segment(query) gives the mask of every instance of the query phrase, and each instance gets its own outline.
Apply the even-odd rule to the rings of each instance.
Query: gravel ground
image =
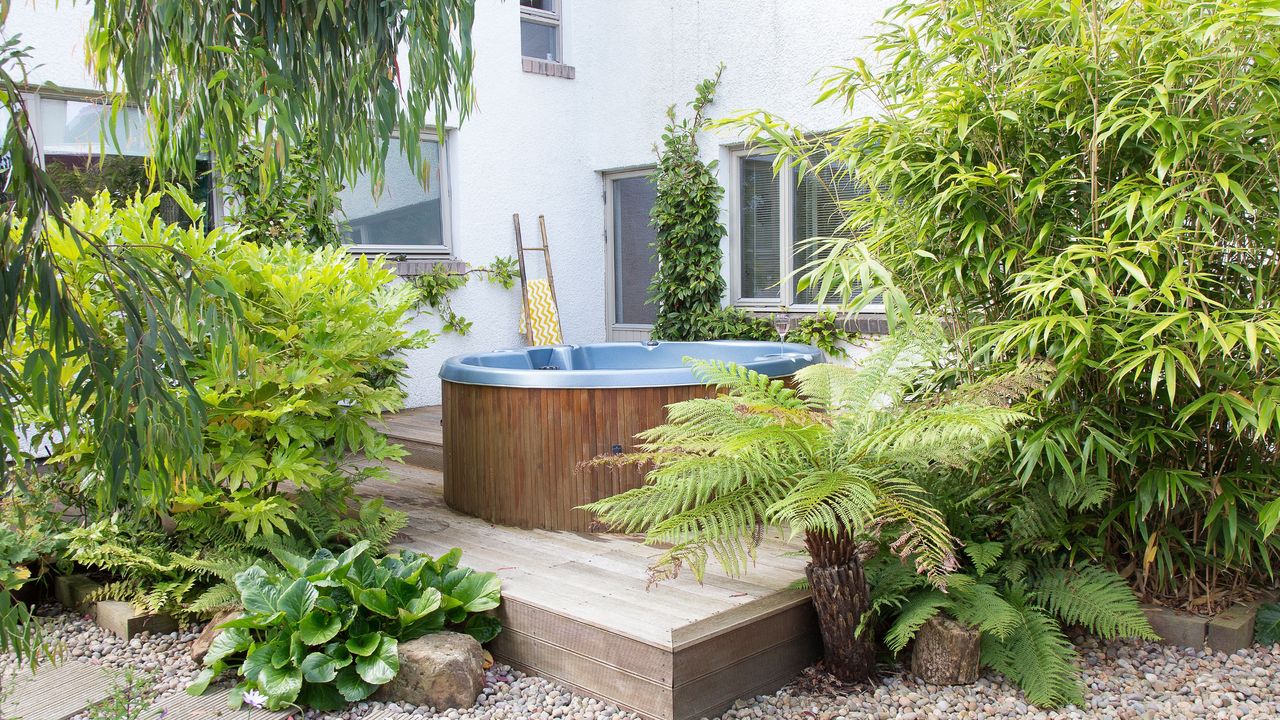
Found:
[[[1020,692],[995,675],[984,675],[975,686],[941,687],[922,684],[909,676],[889,673],[877,685],[841,687],[812,668],[780,692],[740,702],[722,718],[790,718],[811,720],[1013,718],[1047,719],[1054,718],[1280,718],[1280,646],[1259,646],[1230,655],[1133,642],[1100,642],[1085,638],[1079,643],[1083,659],[1087,707],[1043,711],[1027,704]],[[396,705],[397,719],[444,718],[451,720],[542,720],[561,717],[571,720],[632,720],[635,716],[600,701],[577,695],[548,680],[523,674],[502,664],[487,670],[486,687],[475,708],[436,714],[431,709]],[[156,673],[161,695],[180,691],[197,672],[188,650],[200,627],[124,642],[85,619],[60,612],[44,619],[49,640],[62,644],[67,655],[112,668],[130,667]],[[341,713],[307,713],[308,720],[358,720],[388,706],[370,702],[356,704]],[[0,674],[13,671],[11,658],[0,656]]]

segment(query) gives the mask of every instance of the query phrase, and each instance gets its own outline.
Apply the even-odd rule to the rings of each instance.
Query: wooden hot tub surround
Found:
[[[627,388],[530,388],[472,385],[443,381],[444,497],[449,507],[496,524],[518,527],[587,532],[595,530],[591,514],[574,508],[642,485],[645,467],[582,467],[598,456],[635,450],[635,434],[666,422],[666,405],[694,398],[714,396],[715,390],[701,385]]]

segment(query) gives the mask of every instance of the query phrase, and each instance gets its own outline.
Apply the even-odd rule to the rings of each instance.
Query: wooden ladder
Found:
[[[555,312],[555,316],[558,332],[563,343],[563,331],[555,289],[551,262],[549,252],[548,237],[544,215],[538,215],[538,221],[540,236],[540,246],[524,246],[522,239],[521,223],[519,213],[513,213],[514,232],[517,249],[518,267],[521,285],[526,343],[530,345],[535,344],[533,340],[533,327],[525,253],[530,252],[540,252],[543,258],[547,282]]]

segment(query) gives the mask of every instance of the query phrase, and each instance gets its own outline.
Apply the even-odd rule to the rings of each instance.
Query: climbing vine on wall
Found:
[[[658,263],[650,288],[650,301],[659,307],[651,337],[664,340],[699,340],[704,319],[720,309],[725,284],[720,272],[722,257],[720,243],[726,231],[719,221],[720,205],[724,192],[715,175],[716,161],[705,162],[699,157],[696,134],[706,123],[705,108],[712,102],[724,68],[721,63],[714,76],[696,85],[696,97],[691,103],[692,117],[678,120],[674,104],[668,110],[668,123],[662,136],[657,167],[653,179],[658,193],[651,214],[651,222],[656,230],[655,246]]]
[[[450,293],[465,286],[472,277],[480,277],[504,289],[513,288],[515,281],[517,263],[515,257],[497,257],[488,265],[471,267],[461,271],[454,270],[443,264],[435,265],[430,273],[415,277],[412,282],[419,294],[419,308],[428,310],[441,318],[444,333],[453,332],[463,336],[469,333],[473,323],[454,311],[450,301]]]

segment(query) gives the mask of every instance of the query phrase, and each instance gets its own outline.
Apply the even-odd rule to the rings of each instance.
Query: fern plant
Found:
[[[1075,651],[1062,629],[1062,624],[1082,626],[1098,637],[1157,639],[1129,586],[1119,575],[1093,564],[1065,567],[1046,564],[1031,570],[1019,557],[1003,560],[1004,544],[992,541],[965,543],[964,550],[968,563],[967,571],[950,574],[946,593],[922,580],[912,568],[884,553],[867,566],[872,589],[872,615],[893,618],[883,639],[893,653],[901,653],[925,623],[941,612],[982,632],[981,661],[1019,685],[1033,704],[1051,706],[1081,702]]]
[[[642,433],[639,453],[599,459],[600,463],[653,463],[644,486],[585,506],[607,524],[625,532],[644,532],[648,543],[669,546],[651,569],[655,580],[674,576],[687,564],[700,579],[712,557],[732,576],[747,571],[766,526],[785,528],[803,539],[810,558],[806,572],[819,614],[829,671],[850,682],[865,679],[874,673],[874,648],[867,633],[856,632],[870,605],[861,552],[881,537],[898,557],[911,558],[915,569],[940,586],[957,565],[951,534],[917,479],[941,468],[968,466],[1004,437],[1008,427],[1024,419],[1008,402],[1039,382],[1040,371],[1032,365],[983,386],[965,386],[944,395],[918,394],[917,389],[948,350],[939,325],[923,321],[903,328],[854,368],[817,364],[795,374],[797,389],[734,364],[697,363],[699,376],[726,392],[713,399],[697,399],[674,404],[668,409],[668,423]]]

